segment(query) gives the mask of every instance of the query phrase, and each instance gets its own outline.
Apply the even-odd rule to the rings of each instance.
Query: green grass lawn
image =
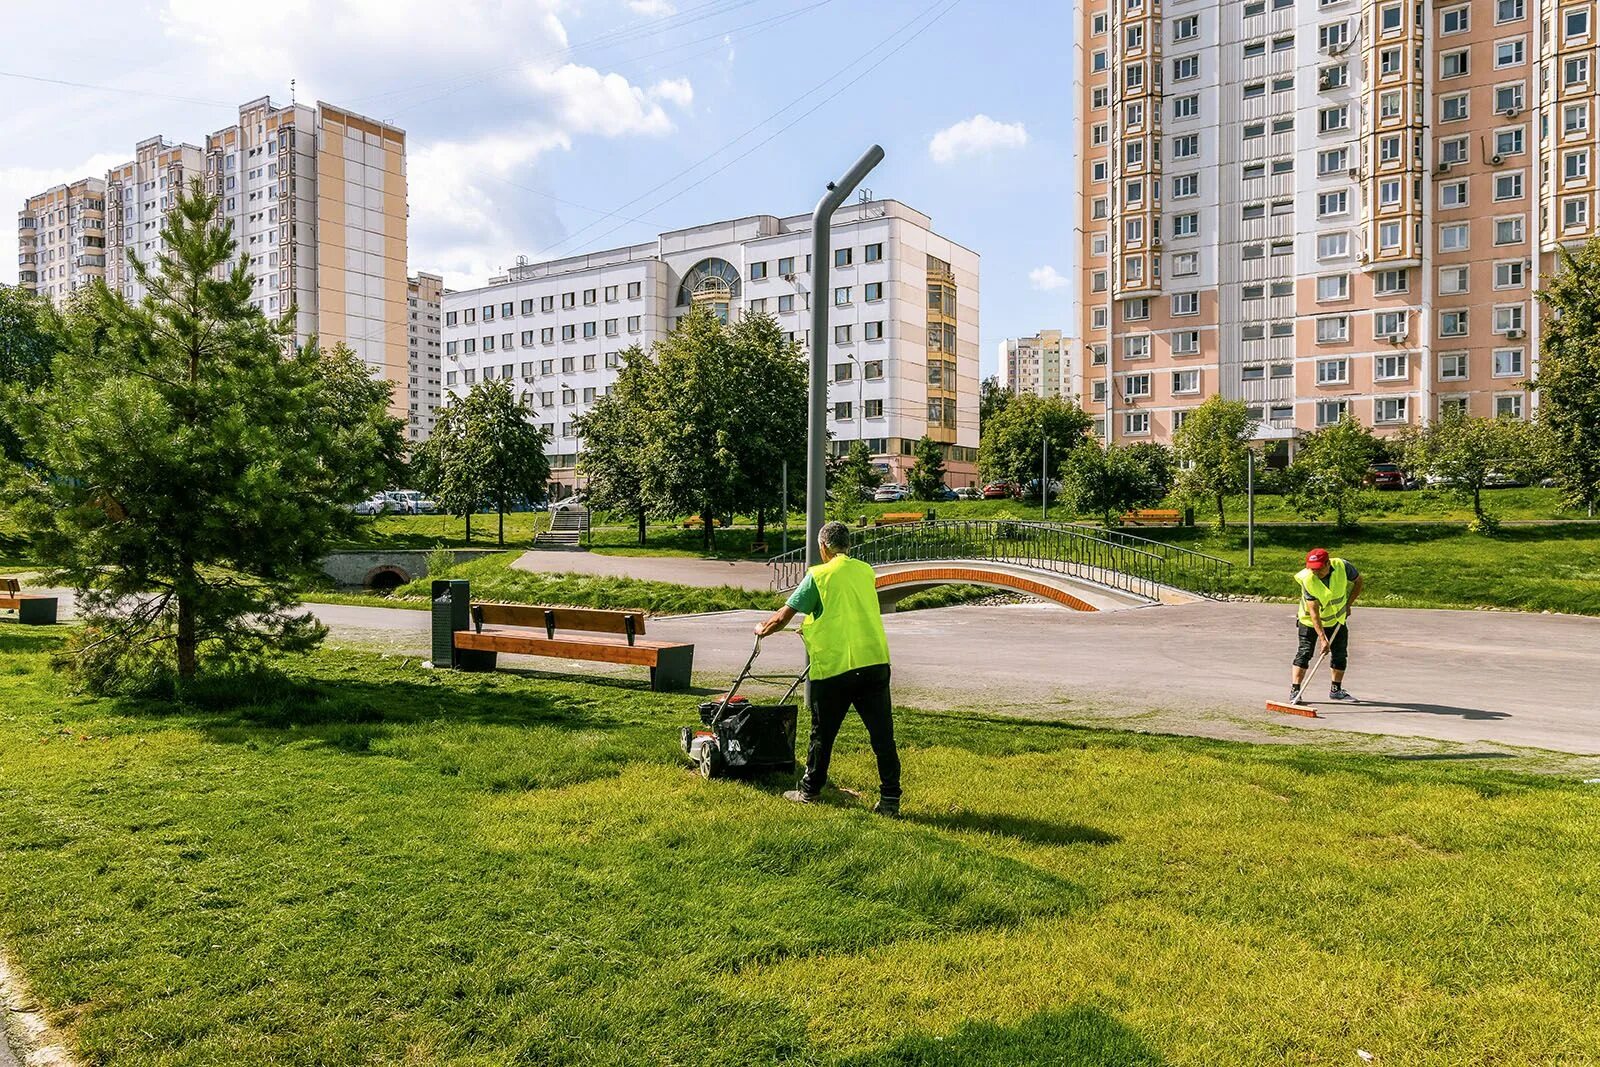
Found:
[[[498,523],[495,513],[472,516],[470,542],[466,536],[466,523],[464,519],[446,515],[385,515],[361,518],[362,534],[342,547],[349,548],[430,549],[440,545],[457,548],[497,546]],[[537,533],[549,528],[549,514],[537,512],[518,512],[505,515],[505,537],[508,545],[528,545]]]
[[[1356,1063],[1361,1048],[1392,1064],[1584,1063],[1599,1045],[1600,825],[1593,786],[1466,765],[1101,732],[1044,723],[900,712],[907,817],[892,823],[866,813],[874,776],[858,722],[841,736],[837,781],[870,794],[800,809],[775,796],[787,781],[705,783],[683,766],[674,738],[693,698],[655,695],[632,685],[504,674],[459,676],[345,650],[294,665],[290,683],[253,685],[248,702],[182,705],[72,697],[46,666],[55,635],[1,627],[0,940],[85,1063],[927,1065]]]
[[[1245,531],[1231,529],[1222,535],[1206,530],[1165,529],[1145,534],[1229,559],[1234,563],[1229,591],[1237,594],[1282,597],[1294,595],[1293,575],[1303,567],[1306,550],[1321,545],[1353,562],[1368,582],[1362,601],[1373,606],[1467,608],[1478,607],[1600,615],[1600,525],[1585,523],[1504,528],[1496,537],[1486,537],[1452,525],[1366,523],[1344,534],[1325,527],[1258,527],[1255,569],[1246,568]]]

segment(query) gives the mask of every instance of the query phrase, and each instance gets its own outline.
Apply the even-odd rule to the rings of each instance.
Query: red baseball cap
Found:
[[[1318,569],[1328,564],[1329,560],[1329,554],[1326,549],[1320,548],[1313,548],[1307,555],[1306,560],[1306,564],[1309,568]]]

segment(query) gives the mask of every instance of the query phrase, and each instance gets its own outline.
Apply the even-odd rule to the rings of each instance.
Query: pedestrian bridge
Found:
[[[1153,604],[1222,598],[1232,564],[1220,558],[1131,534],[1086,525],[1008,520],[938,520],[871,529],[856,534],[850,554],[874,566],[881,603],[888,607],[914,591],[942,584],[971,584],[1026,593],[1077,611],[1101,611]],[[799,583],[804,573],[803,551],[797,550],[772,559],[772,588],[786,591]]]

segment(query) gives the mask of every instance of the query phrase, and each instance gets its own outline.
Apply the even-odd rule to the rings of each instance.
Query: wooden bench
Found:
[[[921,512],[907,512],[905,513],[885,513],[874,519],[873,525],[878,526],[919,523],[925,520],[925,514]]]
[[[645,612],[534,606],[475,602],[471,606],[471,628],[453,632],[454,648],[477,653],[463,658],[463,669],[494,670],[496,654],[500,652],[650,667],[652,689],[659,690],[686,688],[690,685],[694,645],[645,639]]]
[[[1128,525],[1180,525],[1182,520],[1182,514],[1179,510],[1171,509],[1141,509],[1124,513],[1121,517],[1121,523]]]
[[[40,594],[28,594],[21,592],[19,580],[3,576],[0,580],[0,610],[9,610],[17,612],[17,622],[32,625],[51,625],[57,623],[58,609],[58,597]]]
[[[682,521],[682,527],[686,529],[700,528],[703,524],[703,519],[699,516],[692,516]],[[725,528],[726,524],[720,519],[713,518],[713,528]]]

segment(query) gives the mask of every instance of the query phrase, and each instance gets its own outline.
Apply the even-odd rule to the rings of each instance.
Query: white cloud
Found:
[[[676,14],[677,8],[668,0],[628,0],[628,7],[637,14],[649,17],[664,17]]]
[[[1066,287],[1069,283],[1069,278],[1061,274],[1050,264],[1033,269],[1029,275],[1030,281],[1034,289],[1042,291],[1052,291]]]
[[[619,73],[604,74],[590,67],[568,64],[554,70],[534,68],[525,69],[521,74],[525,86],[547,101],[559,125],[572,132],[614,137],[631,134],[662,135],[673,131],[672,121],[650,92],[632,84]],[[668,91],[680,97],[686,89],[692,98],[692,89],[685,83]]]
[[[979,114],[937,132],[929,142],[929,154],[936,163],[949,163],[961,158],[988,154],[998,149],[1024,147],[1027,142],[1027,131],[1022,123],[1001,123],[983,114]]]
[[[671,103],[680,108],[685,109],[692,105],[694,94],[692,85],[686,77],[659,81],[649,89],[649,93],[653,98]]]

